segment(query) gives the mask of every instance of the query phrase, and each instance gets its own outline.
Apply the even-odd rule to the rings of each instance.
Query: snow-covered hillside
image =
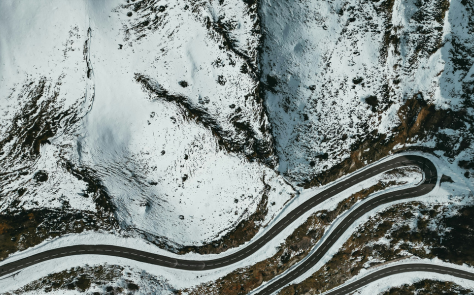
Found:
[[[99,186],[121,229],[139,231],[152,240],[158,240],[173,246],[197,245],[217,239],[253,213],[263,198],[267,198],[267,221],[294,195],[293,189],[271,169],[275,163],[271,134],[260,94],[256,58],[260,35],[255,5],[240,3],[143,1],[127,3],[120,1],[99,2],[95,1],[72,2],[52,1],[30,3],[6,1],[2,4],[1,65],[1,160],[2,210],[58,208],[92,211],[97,210],[97,190],[90,193],[92,185]],[[29,19],[19,27],[14,20]]]
[[[325,183],[324,172],[352,156],[347,169],[363,165],[365,160],[372,161],[384,154],[384,146],[389,146],[386,152],[414,145],[443,150],[451,160],[467,148],[472,156],[470,145],[472,130],[472,88],[474,53],[472,2],[457,0],[420,1],[416,0],[376,1],[272,1],[261,1],[260,13],[265,34],[262,61],[262,76],[269,90],[266,94],[266,102],[280,160],[279,170],[298,183],[307,183],[323,173],[321,181]],[[414,131],[397,138],[404,130],[397,127],[406,123]],[[406,104],[411,99],[418,100],[421,106]],[[408,114],[403,114],[404,108],[412,109]],[[400,145],[390,146],[393,141]]]

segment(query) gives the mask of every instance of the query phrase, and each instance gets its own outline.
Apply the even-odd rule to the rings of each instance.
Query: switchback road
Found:
[[[74,255],[93,254],[106,255],[126,258],[146,263],[184,270],[197,271],[215,269],[233,264],[248,257],[257,251],[303,214],[330,198],[350,188],[356,184],[389,170],[406,166],[416,166],[424,171],[424,181],[418,186],[401,190],[385,193],[367,201],[347,215],[322,243],[317,250],[285,275],[277,280],[268,284],[258,294],[271,294],[292,281],[312,267],[323,257],[325,253],[350,226],[355,221],[366,213],[380,205],[402,199],[415,197],[427,194],[437,185],[437,171],[435,165],[428,159],[421,156],[407,155],[397,157],[388,161],[380,163],[365,169],[315,195],[297,207],[269,229],[265,234],[247,246],[236,252],[220,258],[205,261],[177,259],[130,248],[108,245],[78,245],[58,248],[46,251],[15,261],[0,265],[0,276],[4,276],[38,263],[49,260]]]
[[[359,174],[355,175],[343,182],[344,186],[340,189],[346,188],[357,182],[360,182],[359,178],[364,177],[365,180],[367,175],[374,175],[384,171],[403,166],[417,166],[423,170],[424,174],[424,181],[418,186],[401,190],[386,193],[367,201],[347,215],[328,236],[316,251],[315,251],[302,262],[292,269],[284,276],[270,283],[262,290],[255,294],[262,295],[271,294],[293,281],[297,277],[301,275],[313,267],[324,255],[338,239],[352,224],[355,221],[366,213],[380,205],[398,200],[415,197],[427,194],[436,187],[437,179],[437,170],[433,163],[426,158],[419,156],[401,156],[386,162],[381,163]]]

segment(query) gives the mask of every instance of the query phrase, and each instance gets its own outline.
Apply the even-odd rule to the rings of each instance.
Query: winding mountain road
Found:
[[[338,295],[347,294],[356,290],[376,280],[393,275],[401,273],[420,272],[428,272],[454,276],[463,279],[474,280],[474,274],[466,271],[454,268],[444,266],[436,265],[432,265],[420,263],[411,263],[409,264],[404,264],[392,266],[386,268],[375,272],[363,277],[356,281],[346,285],[340,288],[325,293],[325,295]]]
[[[293,210],[273,226],[262,236],[247,246],[236,252],[220,258],[203,261],[178,259],[124,247],[108,245],[78,245],[58,248],[46,251],[15,261],[0,265],[0,277],[13,273],[21,269],[49,260],[74,255],[93,254],[106,255],[126,258],[146,263],[178,269],[194,271],[209,270],[219,268],[233,264],[248,257],[257,251],[265,244],[271,240],[284,229],[289,226],[303,214],[330,198],[350,188],[355,185],[376,175],[392,169],[407,166],[416,166],[422,169],[425,175],[424,180],[421,184],[415,187],[385,193],[365,202],[345,217],[314,252],[280,278],[274,281],[267,283],[263,289],[256,293],[260,295],[271,294],[291,282],[297,277],[306,272],[320,260],[326,252],[351,225],[357,219],[378,206],[398,200],[420,196],[429,193],[436,185],[438,177],[435,165],[426,157],[411,155],[405,155],[368,167],[312,197]],[[333,292],[341,292],[342,288]],[[355,287],[356,285],[351,284],[347,286]],[[333,294],[343,294],[341,293],[329,293]],[[402,271],[403,268],[397,270]]]

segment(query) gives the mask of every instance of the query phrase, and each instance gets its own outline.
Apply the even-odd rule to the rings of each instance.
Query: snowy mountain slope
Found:
[[[87,65],[83,50],[88,37],[83,17],[73,18],[67,16],[84,13],[83,4],[76,3],[64,6],[62,15],[51,5],[42,5],[38,2],[32,3],[16,3],[4,1],[1,5],[2,16],[0,20],[2,24],[0,78],[2,82],[0,89],[0,104],[2,115],[0,119],[0,175],[2,209],[5,210],[12,202],[17,201],[28,207],[41,207],[45,206],[62,207],[58,197],[66,198],[75,209],[95,210],[92,202],[76,194],[85,188],[85,184],[68,173],[63,165],[55,163],[56,159],[68,158],[72,152],[71,147],[77,134],[78,121],[85,115],[92,105],[93,95],[87,76]],[[35,11],[27,23],[18,24],[15,20],[25,17],[25,11]],[[54,18],[48,17],[51,11],[56,11]]]
[[[395,150],[415,145],[442,150],[451,160],[466,149],[472,154],[470,147],[472,122],[472,45],[472,4],[468,1],[324,1],[312,2],[262,1],[260,12],[265,33],[262,61],[263,77],[270,90],[266,94],[266,102],[273,127],[280,164],[279,169],[297,183],[315,185],[328,181],[328,171],[332,168],[333,179],[345,171],[352,170]],[[438,130],[451,129],[442,132],[446,135],[440,135]],[[419,101],[419,106],[412,103],[413,99]],[[412,128],[408,134],[403,134],[407,128]],[[455,146],[455,152],[446,146]],[[411,113],[404,113],[408,107]]]
[[[292,193],[292,189],[277,179],[276,173],[256,162],[252,163],[228,153],[235,141],[239,152],[239,142],[250,145],[250,150],[244,147],[243,154],[253,153],[254,140],[267,140],[264,134],[259,135],[262,112],[254,95],[256,81],[240,70],[245,61],[221,47],[220,43],[208,38],[206,24],[196,22],[184,5],[168,5],[163,12],[162,3],[140,2],[143,6],[133,7],[132,18],[142,19],[144,14],[154,11],[156,17],[164,18],[163,26],[135,40],[118,24],[128,22],[129,6],[114,10],[117,23],[100,16],[94,17],[95,26],[92,30],[95,34],[92,60],[101,60],[93,63],[96,80],[96,100],[85,125],[85,137],[81,139],[78,163],[93,167],[109,191],[117,208],[117,217],[124,227],[132,227],[149,235],[154,235],[178,244],[197,244],[217,238],[234,227],[255,210],[267,182],[275,189],[268,198],[270,203],[276,202],[280,208]],[[252,125],[251,138],[246,138],[236,127],[239,122]],[[110,71],[117,62],[117,56],[109,54],[113,50],[117,52],[122,71]],[[236,65],[215,66],[217,59],[232,61]],[[121,48],[116,46],[122,37],[130,41]],[[110,38],[110,31],[116,32],[116,41]],[[218,81],[222,74],[227,82]],[[157,48],[156,53],[150,52],[150,48]]]
[[[251,215],[265,197],[267,223],[295,193],[270,167],[274,166],[273,142],[259,90],[256,61],[259,36],[255,5],[237,2],[231,4],[209,1],[182,3],[178,2],[144,1],[127,3],[122,1],[108,2],[85,1],[68,4],[54,1],[32,5],[2,2],[2,20],[5,24],[2,36],[2,119],[1,132],[2,198],[3,210],[36,210],[46,208],[63,208],[86,211],[113,217],[121,230],[142,233],[150,240],[175,249],[185,245],[201,245],[218,239]],[[13,19],[28,19],[35,14],[30,25],[15,27]],[[31,55],[34,45],[38,51]]]
[[[125,5],[116,11],[122,16],[130,15],[123,30],[125,35],[123,50],[127,52],[133,50],[135,56],[140,57],[141,61],[135,60],[134,68],[136,80],[161,99],[176,103],[188,111],[190,116],[212,130],[219,139],[219,143],[228,150],[242,152],[252,159],[258,158],[274,165],[271,135],[259,92],[256,65],[256,49],[259,44],[258,25],[255,12],[251,13],[251,8],[244,2],[227,3],[214,1],[197,1],[169,3],[158,1],[142,1]],[[151,53],[149,48],[157,48],[156,54]]]

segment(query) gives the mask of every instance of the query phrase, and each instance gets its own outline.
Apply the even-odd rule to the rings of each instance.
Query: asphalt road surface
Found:
[[[324,295],[338,295],[347,294],[356,290],[361,287],[370,283],[374,281],[388,276],[401,273],[418,272],[429,272],[441,274],[446,275],[450,275],[469,280],[474,280],[474,274],[466,271],[448,267],[438,265],[418,264],[415,263],[411,264],[407,264],[397,265],[385,268],[370,274],[358,280],[335,290],[329,292]]]
[[[408,155],[398,157],[363,170],[332,186],[307,200],[289,213],[257,240],[240,250],[227,256],[206,261],[177,259],[130,248],[108,245],[78,245],[58,248],[42,252],[19,260],[4,264],[0,266],[0,276],[4,276],[38,263],[49,260],[74,255],[93,254],[106,255],[126,258],[138,261],[172,268],[195,271],[215,269],[233,264],[253,254],[303,214],[328,199],[350,188],[356,184],[391,169],[407,166],[418,166],[423,170],[425,177],[423,183],[415,187],[386,193],[367,201],[353,211],[336,227],[315,252],[281,278],[268,284],[257,295],[271,294],[292,281],[297,277],[307,271],[321,259],[325,253],[350,226],[353,222],[366,213],[380,205],[398,200],[424,195],[430,192],[437,185],[437,169],[430,160],[421,156]]]

